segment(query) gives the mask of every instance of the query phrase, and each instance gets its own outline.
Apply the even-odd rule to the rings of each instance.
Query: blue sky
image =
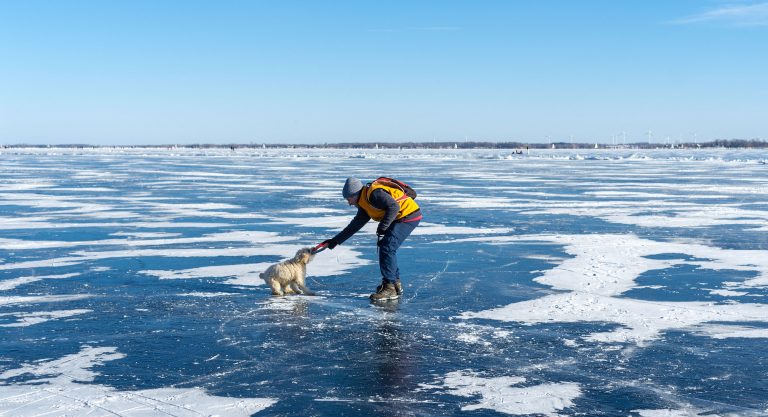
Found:
[[[645,141],[650,129],[655,142],[725,138],[768,138],[768,2],[688,0],[586,1],[455,1],[255,1],[78,1],[0,0],[0,144],[55,144],[286,143],[438,141],[488,140],[533,142],[566,141],[609,143],[614,140]]]

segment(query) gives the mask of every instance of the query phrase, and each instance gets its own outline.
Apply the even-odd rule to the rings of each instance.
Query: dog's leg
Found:
[[[277,296],[283,296],[284,294],[281,288],[281,285],[275,280],[269,280],[269,285],[272,290],[272,295]]]
[[[305,295],[316,295],[311,291],[306,287],[306,286],[299,282],[294,282],[290,284],[292,285],[291,286],[296,293],[299,293]]]
[[[309,295],[315,295],[315,293],[308,289],[308,288],[305,283],[305,275],[301,275],[293,284],[295,289],[300,290],[302,294]]]
[[[305,285],[301,283],[297,283],[296,285],[304,295],[312,296],[316,295],[315,293],[308,289],[309,288]]]
[[[283,291],[285,295],[295,294],[299,292],[294,288],[293,283],[292,283],[284,285],[283,287]]]

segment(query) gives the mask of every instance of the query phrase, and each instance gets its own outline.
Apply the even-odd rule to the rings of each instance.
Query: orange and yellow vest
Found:
[[[383,189],[393,197],[400,207],[398,214],[395,221],[399,220],[415,212],[420,209],[417,203],[411,198],[407,196],[403,190],[395,187],[390,187],[377,182],[373,182],[362,189],[358,202],[359,207],[365,210],[368,215],[375,221],[381,221],[385,214],[385,210],[380,209],[373,207],[369,201],[369,197],[374,190]]]

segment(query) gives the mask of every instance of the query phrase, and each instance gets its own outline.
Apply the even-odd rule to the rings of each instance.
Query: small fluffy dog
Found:
[[[314,295],[314,293],[307,288],[305,283],[306,271],[306,266],[314,257],[312,248],[303,248],[298,250],[293,258],[271,266],[264,272],[259,275],[272,290],[272,295],[279,296],[300,293],[307,295]]]

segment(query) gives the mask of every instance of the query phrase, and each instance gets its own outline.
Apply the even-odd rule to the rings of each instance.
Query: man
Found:
[[[371,219],[379,222],[376,233],[378,237],[379,264],[382,277],[382,283],[370,297],[374,301],[390,300],[399,298],[402,293],[402,287],[396,254],[397,250],[423,218],[418,204],[406,194],[405,190],[396,183],[381,179],[365,185],[357,178],[347,178],[341,193],[350,206],[358,207],[357,214],[345,228],[334,237],[323,242],[329,249],[333,249],[344,242],[357,232]]]

